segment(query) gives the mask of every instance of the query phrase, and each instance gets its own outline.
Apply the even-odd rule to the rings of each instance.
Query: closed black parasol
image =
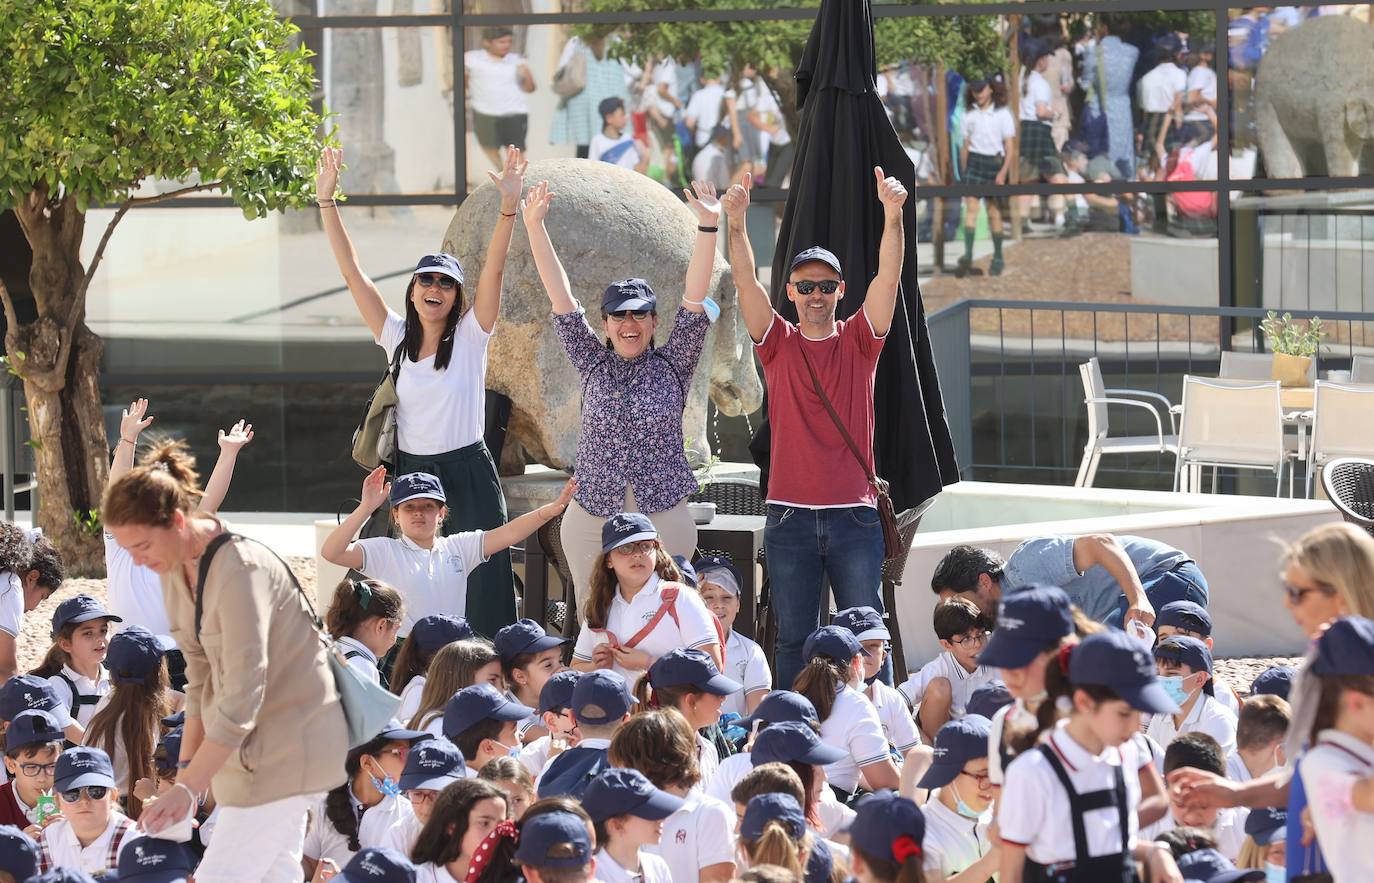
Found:
[[[876,275],[884,214],[874,192],[874,166],[880,166],[915,195],[914,169],[887,117],[875,87],[876,70],[870,0],[824,0],[796,73],[801,116],[791,183],[773,263],[772,300],[774,308],[787,320],[797,322],[796,309],[786,296],[785,285],[792,256],[812,245],[825,246],[840,258],[848,284],[838,308],[839,319],[858,313],[868,281]],[[915,197],[904,204],[905,260],[893,323],[876,370],[874,454],[878,473],[890,482],[892,499],[898,512],[916,507],[959,478],[917,281]],[[770,431],[766,418],[750,446],[766,487]]]

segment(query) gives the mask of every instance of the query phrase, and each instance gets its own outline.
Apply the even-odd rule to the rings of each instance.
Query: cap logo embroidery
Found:
[[[942,757],[948,754],[948,748],[944,747],[935,747],[933,750],[933,756],[938,757]]]
[[[997,622],[997,628],[1004,630],[1015,630],[1020,628],[1024,625],[1024,621],[1016,618],[999,615]]]
[[[422,756],[418,761],[418,765],[427,769],[440,769],[447,765],[444,758],[438,756],[434,757]]]
[[[371,876],[384,876],[386,873],[386,869],[376,864],[370,859],[363,859],[359,864],[359,869],[367,872]]]
[[[75,757],[71,757],[70,762],[73,766],[84,768],[88,768],[95,767],[97,764],[96,759],[92,757],[85,757],[77,756]]]
[[[147,854],[141,845],[134,846],[137,864],[142,867],[155,866],[165,863],[167,856],[160,854]]]

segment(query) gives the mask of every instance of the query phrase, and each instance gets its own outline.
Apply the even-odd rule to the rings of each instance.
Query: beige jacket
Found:
[[[222,545],[214,556],[206,578],[200,634],[196,636],[194,586],[188,587],[179,567],[161,581],[173,635],[186,659],[186,716],[202,720],[207,739],[238,749],[212,780],[217,802],[227,806],[256,806],[293,796],[321,793],[343,783],[348,734],[342,707],[326,656],[305,603],[283,564],[269,549],[251,540],[236,540]]]

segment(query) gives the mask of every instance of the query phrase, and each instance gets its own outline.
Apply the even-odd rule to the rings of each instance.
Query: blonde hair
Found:
[[[740,840],[750,860],[750,865],[774,865],[785,869],[801,878],[812,849],[810,834],[805,832],[800,840],[794,839],[783,822],[776,819],[768,819],[759,838],[753,841],[741,836]]]
[[[454,694],[466,687],[473,685],[478,670],[500,659],[491,644],[479,640],[455,641],[442,647],[435,655],[429,666],[417,711],[408,725],[414,729],[422,729],[436,717],[442,716],[445,706]]]
[[[1265,859],[1269,847],[1258,844],[1252,836],[1246,836],[1238,854],[1235,864],[1238,869],[1264,869]]]
[[[1306,533],[1293,544],[1286,546],[1282,560],[1283,565],[1293,564],[1302,570],[1324,589],[1337,593],[1342,597],[1351,615],[1374,617],[1374,536],[1344,521],[1320,526]]]

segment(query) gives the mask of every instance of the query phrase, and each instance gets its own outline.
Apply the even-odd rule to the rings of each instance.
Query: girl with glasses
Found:
[[[965,874],[961,879],[985,881],[999,870],[1000,852],[988,833],[993,820],[992,807],[996,796],[989,772],[987,750],[990,728],[989,721],[977,714],[945,723],[935,739],[936,759],[917,784],[920,789],[937,789],[924,805],[926,825],[922,857],[929,879],[943,881]]]

